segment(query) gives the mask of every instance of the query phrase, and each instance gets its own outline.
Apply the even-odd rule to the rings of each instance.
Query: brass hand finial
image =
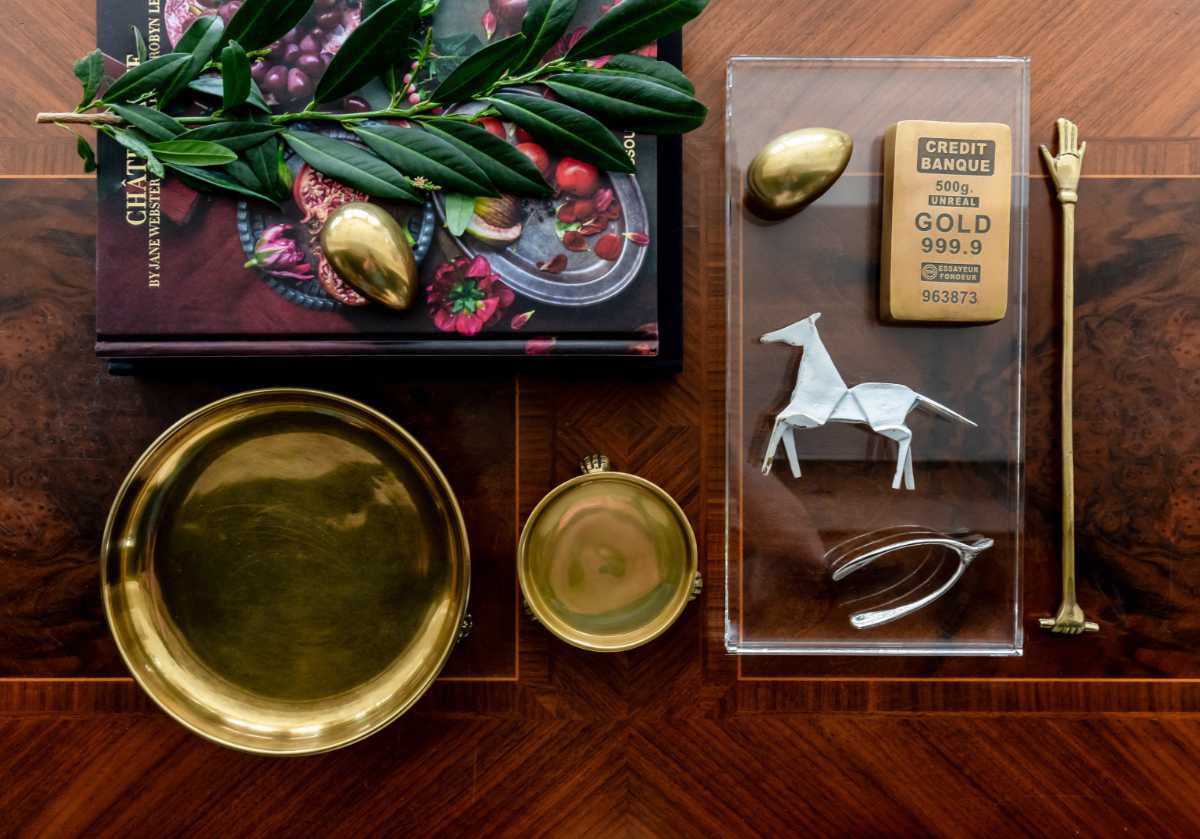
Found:
[[[1078,200],[1077,189],[1087,142],[1079,143],[1077,125],[1060,117],[1057,121],[1058,141],[1058,155],[1053,157],[1045,145],[1041,146],[1042,157],[1058,189],[1057,197],[1062,206],[1063,233],[1063,348],[1061,405],[1062,409],[1062,574],[1063,596],[1056,617],[1039,619],[1040,626],[1062,634],[1076,634],[1099,631],[1098,623],[1086,620],[1076,598],[1073,447],[1073,307],[1075,228],[1075,206]]]
[[[1074,205],[1078,199],[1077,190],[1087,143],[1078,143],[1078,130],[1075,124],[1064,118],[1059,118],[1057,122],[1059,151],[1057,156],[1052,156],[1046,145],[1040,145],[1041,153],[1052,178],[1058,187],[1058,200],[1064,205]],[[1073,221],[1065,244],[1069,244],[1073,253],[1074,233]]]

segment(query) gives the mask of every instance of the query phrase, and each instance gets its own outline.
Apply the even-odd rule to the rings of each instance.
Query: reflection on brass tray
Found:
[[[427,452],[402,428],[369,407],[333,394],[294,389],[271,389],[238,394],[205,406],[176,423],[145,451],[117,493],[103,539],[101,565],[104,604],[116,642],[133,675],[160,706],[188,728],[223,745],[263,754],[304,754],[336,748],[367,736],[406,711],[433,682],[463,629],[470,574],[467,539],[459,507],[449,485]]]
[[[975,558],[993,546],[994,540],[977,534],[958,538],[911,524],[872,531],[844,541],[826,552],[825,556],[833,581],[840,581],[891,553],[924,548],[919,554],[920,560],[901,578],[881,589],[846,600],[842,604],[855,608],[849,622],[858,629],[868,629],[886,624],[914,613],[933,603],[952,589]],[[952,568],[948,578],[944,572],[948,563]]]
[[[518,575],[528,614],[568,644],[592,651],[615,652],[642,646],[665,632],[701,590],[696,541],[690,524],[678,504],[660,487],[638,476],[610,470],[608,458],[600,454],[584,459],[582,474],[556,487],[534,508],[522,532],[518,548]]]

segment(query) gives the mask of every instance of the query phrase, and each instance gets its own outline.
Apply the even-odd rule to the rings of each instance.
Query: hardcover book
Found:
[[[622,145],[637,165],[636,175],[591,171],[542,148],[544,168],[555,195],[544,199],[520,198],[486,210],[478,205],[460,236],[447,228],[446,199],[435,189],[423,205],[386,202],[365,196],[304,164],[284,143],[278,167],[290,193],[280,206],[198,191],[177,177],[157,178],[145,170],[143,161],[103,135],[98,146],[97,353],[111,359],[193,356],[395,354],[505,356],[543,355],[646,356],[669,368],[681,361],[680,140],[618,132]],[[367,300],[338,276],[320,251],[320,233],[329,214],[343,203],[369,200],[386,208],[406,231],[418,263],[420,284],[414,306],[398,312]],[[253,72],[266,106],[277,111],[302,109],[325,65],[360,19],[360,0],[317,0],[309,14]],[[98,42],[113,76],[138,62],[133,27],[142,33],[148,58],[171,50],[196,17],[234,14],[238,0],[98,0]],[[408,101],[418,102],[465,58],[495,39],[519,31],[522,3],[482,0],[442,0],[422,24],[433,28],[432,52],[413,77],[402,80]],[[610,0],[582,0],[576,18],[552,53],[562,51],[614,3]],[[378,79],[329,109],[364,110],[386,107],[391,93]],[[487,117],[484,127],[536,158],[540,147],[512,124]],[[679,64],[679,36],[639,51]],[[199,94],[185,105],[191,114],[219,107],[219,99]],[[342,129],[314,122],[303,127],[337,134]]]

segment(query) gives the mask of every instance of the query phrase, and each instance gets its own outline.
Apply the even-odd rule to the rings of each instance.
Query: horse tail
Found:
[[[916,393],[916,397],[919,405],[923,406],[935,413],[950,419],[954,419],[976,428],[978,424],[944,405],[921,394]]]

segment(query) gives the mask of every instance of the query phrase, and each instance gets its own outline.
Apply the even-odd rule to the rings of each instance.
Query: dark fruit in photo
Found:
[[[592,218],[584,223],[580,228],[579,232],[585,236],[591,236],[606,230],[608,226],[607,219]]]
[[[302,54],[297,61],[296,67],[309,76],[314,78],[319,77],[324,72],[325,64],[321,57],[317,55],[306,54]]]
[[[489,7],[496,17],[499,24],[507,28],[520,28],[528,6],[528,0],[489,0]]]
[[[600,258],[609,261],[615,261],[619,258],[622,248],[622,237],[610,233],[603,236],[598,239],[594,247],[594,252]]]
[[[268,93],[272,93],[277,96],[286,92],[288,71],[286,67],[282,65],[276,65],[269,70],[264,77],[262,84],[264,91]]]
[[[312,79],[305,73],[298,69],[292,69],[288,72],[287,79],[287,91],[290,96],[295,99],[305,99],[311,97],[314,89],[314,85]]]
[[[551,259],[538,264],[538,269],[550,274],[560,274],[567,266],[568,260],[566,255],[562,254],[557,254]]]
[[[557,213],[557,220],[564,224],[571,224],[589,219],[595,214],[595,208],[591,201],[581,199],[579,200],[569,201],[560,207]]]

